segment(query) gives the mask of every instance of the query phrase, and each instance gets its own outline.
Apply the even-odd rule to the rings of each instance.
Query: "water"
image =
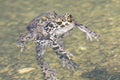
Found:
[[[0,0],[0,80],[36,80],[40,79],[43,80],[43,78],[41,74],[41,70],[37,64],[37,62],[35,58],[35,52],[34,48],[35,46],[32,42],[27,44],[28,45],[27,50],[22,53],[21,53],[19,48],[15,45],[19,35],[25,33],[26,31],[25,27],[29,22],[33,18],[41,13],[47,12],[50,11],[55,11],[60,14],[71,13],[78,22],[89,27],[89,29],[93,30],[94,31],[100,35],[100,39],[99,42],[95,41],[91,42],[87,40],[86,39],[85,34],[80,31],[76,28],[75,30],[74,28],[73,34],[67,37],[66,36],[65,43],[66,51],[68,51],[74,53],[75,57],[73,58],[74,60],[79,66],[78,70],[75,72],[73,72],[62,67],[59,61],[59,60],[51,49],[46,50],[45,59],[48,63],[49,62],[52,68],[56,69],[56,70],[58,74],[57,75],[60,79],[61,80],[120,80],[120,32],[120,26],[119,28],[120,20],[120,0],[63,0],[65,1],[57,0],[25,0]],[[34,69],[25,73],[19,73],[18,71],[24,68],[34,68]]]

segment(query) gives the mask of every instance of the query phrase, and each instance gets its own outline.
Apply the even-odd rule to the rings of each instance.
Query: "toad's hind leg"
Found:
[[[72,69],[73,71],[77,69],[78,65],[77,67],[76,62],[75,64],[71,58],[73,55],[71,53],[65,52],[63,48],[58,44],[56,43],[58,42],[53,41],[52,44],[53,42],[52,48],[56,53],[57,55],[60,59],[63,65],[63,67],[67,67],[68,69]]]
[[[44,52],[46,47],[50,46],[49,43],[49,41],[47,40],[40,40],[37,42],[36,51],[36,59],[37,59],[39,64],[42,69],[44,78],[46,79],[44,80],[59,80],[55,77],[56,73],[55,70],[51,69],[48,63],[44,61],[43,56]]]
[[[64,49],[65,49],[64,39],[62,38],[60,38],[57,42],[60,46],[61,47]]]

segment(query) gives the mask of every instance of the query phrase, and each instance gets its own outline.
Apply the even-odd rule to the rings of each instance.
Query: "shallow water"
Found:
[[[65,38],[65,45],[66,51],[68,51],[74,53],[75,57],[73,58],[75,62],[79,65],[79,67],[77,71],[73,72],[62,67],[59,61],[59,60],[51,49],[47,49],[45,56],[45,60],[50,63],[51,67],[55,69],[60,80],[120,80],[120,32],[120,26],[119,28],[120,20],[120,0],[66,0],[62,1],[58,0],[41,0],[37,1],[33,0],[0,0],[0,80],[36,80],[40,79],[43,80],[41,69],[39,67],[35,58],[35,52],[34,48],[35,46],[32,42],[27,44],[27,50],[22,53],[21,53],[19,48],[15,45],[19,35],[25,33],[26,31],[25,27],[29,22],[33,18],[41,13],[47,12],[50,11],[55,11],[60,14],[71,13],[78,22],[89,27],[89,29],[93,30],[94,31],[100,35],[100,40],[98,41],[93,41],[91,42],[86,39],[85,34],[80,31],[76,28],[75,30],[74,28],[73,34]],[[19,73],[19,69],[20,70],[26,68],[32,68],[34,69],[25,73]]]

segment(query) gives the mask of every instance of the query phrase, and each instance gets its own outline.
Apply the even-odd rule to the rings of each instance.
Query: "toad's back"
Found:
[[[28,25],[27,27],[26,27],[29,32],[30,30],[30,32],[35,30],[38,26],[42,25],[43,26],[47,23],[48,23],[56,17],[58,15],[54,12],[47,12],[49,13],[45,13],[41,14],[33,19]]]

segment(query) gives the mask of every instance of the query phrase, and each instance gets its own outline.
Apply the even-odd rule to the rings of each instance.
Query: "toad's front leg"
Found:
[[[52,43],[52,48],[60,59],[62,61],[63,67],[67,67],[68,69],[72,69],[73,71],[77,69],[78,65],[77,67],[76,62],[75,64],[71,58],[74,56],[72,54],[65,51],[64,50],[59,44],[58,45],[56,41],[52,41],[51,39]]]
[[[89,29],[85,26],[84,26],[81,24],[75,23],[76,28],[77,27],[82,31],[86,33],[87,40],[88,38],[91,42],[93,39],[93,38],[97,40],[98,41],[99,36],[94,32]]]
[[[20,35],[19,39],[18,40],[16,45],[21,48],[21,52],[23,52],[25,49],[25,43],[31,40],[32,36],[28,31],[26,34]]]
[[[26,33],[22,35],[21,34],[18,40],[16,45],[21,48],[21,52],[25,50],[26,46],[25,48],[25,43],[29,41],[36,41],[38,39],[40,35],[36,32],[28,32]]]

